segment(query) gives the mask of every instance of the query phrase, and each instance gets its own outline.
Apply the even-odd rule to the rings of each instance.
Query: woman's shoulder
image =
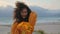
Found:
[[[29,15],[33,15],[37,16],[36,12],[35,11],[31,11],[31,14]]]

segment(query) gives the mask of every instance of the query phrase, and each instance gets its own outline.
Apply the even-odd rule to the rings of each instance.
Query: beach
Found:
[[[0,34],[7,34],[11,31],[9,30],[12,28],[7,25],[0,25]]]
[[[38,24],[36,25],[34,30],[37,31],[38,30],[42,30],[47,34],[60,34],[60,24]],[[0,25],[0,34],[10,34],[11,29],[11,25]],[[33,34],[37,34],[39,33],[33,32]]]

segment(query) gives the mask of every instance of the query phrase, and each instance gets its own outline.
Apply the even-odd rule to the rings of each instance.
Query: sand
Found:
[[[50,34],[60,34],[60,24],[39,24],[38,26],[38,23],[35,27],[35,31],[39,30],[43,30],[45,33]],[[11,29],[11,25],[0,25],[0,34],[9,34]],[[39,33],[33,32],[33,34],[37,34]]]
[[[9,25],[0,25],[0,34],[10,34],[11,28],[11,26]],[[34,33],[33,32],[33,34],[34,34]]]
[[[7,25],[0,25],[0,34],[7,34],[11,31],[9,30],[12,28]]]

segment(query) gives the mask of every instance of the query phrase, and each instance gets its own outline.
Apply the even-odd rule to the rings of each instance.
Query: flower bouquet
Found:
[[[18,24],[17,28],[21,31],[22,31],[22,34],[25,34],[27,32],[31,32],[32,28],[31,24],[27,22],[20,22],[22,23]]]

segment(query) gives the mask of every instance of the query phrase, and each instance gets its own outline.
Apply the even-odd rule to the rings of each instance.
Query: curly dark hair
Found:
[[[14,13],[14,19],[16,19],[16,23],[17,22],[19,23],[23,21],[28,22],[29,16],[30,12],[31,14],[31,9],[25,4],[21,2],[17,2],[16,5],[16,7],[14,11],[15,15]],[[20,12],[21,14],[21,12],[25,7],[27,9],[27,13],[28,13],[26,17],[27,18],[22,18]]]

